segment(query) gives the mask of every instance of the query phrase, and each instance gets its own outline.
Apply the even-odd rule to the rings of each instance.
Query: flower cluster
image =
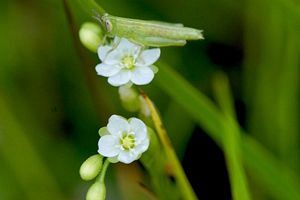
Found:
[[[87,193],[86,198],[88,200],[96,200],[94,199],[104,200],[106,197],[106,189],[104,181],[105,176],[109,163],[113,163],[120,162],[127,164],[131,163],[139,158],[148,148],[150,143],[147,126],[139,119],[135,118],[126,119],[120,116],[116,115],[112,115],[109,119],[107,126],[102,128],[99,130],[100,138],[98,142],[98,154],[94,155],[90,157],[81,165],[79,173],[82,179],[88,181],[96,179],[94,184],[90,187]],[[107,157],[107,159],[103,162],[103,157]],[[100,177],[95,179],[98,175]]]
[[[151,113],[146,101],[130,86],[135,85],[144,85],[148,84],[152,81],[157,70],[154,64],[159,58],[161,53],[159,48],[149,48],[133,42],[132,41],[141,41],[140,39],[146,38],[144,34],[137,35],[135,39],[128,34],[124,34],[124,37],[130,37],[132,40],[116,37],[109,43],[110,39],[107,40],[107,36],[112,36],[112,24],[108,19],[109,14],[104,14],[98,19],[102,25],[102,30],[97,24],[91,23],[85,23],[82,27],[79,33],[79,38],[84,46],[93,52],[97,52],[101,63],[95,66],[97,74],[108,78],[108,83],[113,86],[119,87],[119,94],[124,108],[131,112],[135,112],[139,111],[141,116],[145,117],[146,122]],[[98,142],[98,154],[89,157],[82,165],[80,169],[80,174],[83,180],[88,180],[96,179],[94,184],[90,187],[86,197],[87,200],[104,200],[106,197],[106,189],[104,180],[107,169],[110,163],[122,162],[128,164],[138,160],[149,147],[150,143],[150,135],[152,136],[152,148],[160,149],[154,146],[157,143],[150,128],[147,127],[144,122],[139,119],[135,118],[126,119],[117,115],[112,115],[109,119],[107,126],[99,129],[100,138]],[[151,37],[151,32],[148,38],[151,42],[139,42],[153,47],[172,46],[181,46],[185,44],[187,40],[194,40],[203,39],[201,31],[196,29],[183,27],[183,25],[155,22],[144,22],[149,25],[154,24],[158,24],[154,32],[161,31],[160,29],[165,29],[170,31],[165,32],[162,30],[162,35],[158,37]],[[184,31],[174,38],[179,27]],[[134,23],[132,19],[127,19],[128,23]],[[170,27],[176,27],[172,33]],[[172,37],[165,35],[169,33]]]
[[[157,61],[160,56],[160,48],[145,49],[141,46],[131,42],[124,38],[115,38],[114,42],[110,45],[100,46],[98,49],[98,55],[102,63],[96,66],[96,70],[99,75],[106,77],[108,77],[108,81],[111,85],[116,86],[121,86],[126,84],[131,83],[138,85],[144,85],[149,83],[153,80],[155,71],[153,65]]]
[[[134,112],[138,110],[142,113],[148,113],[140,96],[132,87],[132,84],[139,85],[146,85],[152,81],[158,69],[153,65],[159,58],[161,53],[159,48],[154,48],[150,49],[136,44],[124,38],[115,37],[113,41],[109,44],[105,44],[105,40],[101,39],[102,32],[97,25],[90,23],[85,23],[81,30],[79,35],[82,42],[89,50],[98,53],[101,63],[96,66],[96,70],[97,74],[108,78],[108,83],[113,86],[119,87],[119,92],[123,105],[128,110]],[[80,169],[80,175],[83,180],[89,181],[95,179],[94,183],[89,189],[86,196],[87,200],[99,199],[104,200],[106,197],[106,189],[104,179],[109,163],[121,162],[127,164],[129,164],[139,159],[144,152],[149,148],[150,140],[148,129],[144,122],[139,119],[135,118],[126,119],[117,115],[112,115],[109,119],[107,126],[103,127],[99,130],[100,138],[98,142],[98,154],[89,157],[82,165]]]

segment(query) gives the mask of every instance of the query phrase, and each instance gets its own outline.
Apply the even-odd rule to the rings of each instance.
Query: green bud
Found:
[[[136,90],[134,89],[129,85],[126,85],[119,87],[119,92],[120,98],[122,105],[127,111],[131,112],[135,112],[139,110],[140,106],[139,96]]]
[[[94,183],[89,189],[86,196],[86,200],[105,200],[106,196],[106,189],[105,184],[98,181]]]
[[[102,29],[95,23],[89,22],[85,22],[81,27],[79,31],[79,36],[80,40],[84,46],[88,49],[93,52],[97,52],[98,47],[102,44],[104,36]]]
[[[89,157],[81,166],[80,169],[80,175],[82,179],[88,181],[94,179],[100,172],[102,167],[103,161],[103,157],[99,154]]]

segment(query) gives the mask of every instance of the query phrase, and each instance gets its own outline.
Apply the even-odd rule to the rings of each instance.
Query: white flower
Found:
[[[112,115],[109,119],[107,127],[101,128],[99,132],[101,136],[98,143],[98,153],[105,157],[107,157],[113,162],[119,161],[127,164],[139,159],[140,155],[148,149],[149,145],[149,139],[146,125],[140,120],[136,118],[131,118],[128,120],[120,116]]]
[[[122,38],[119,42],[111,45],[101,46],[98,49],[98,55],[102,63],[96,66],[96,70],[98,74],[108,78],[109,83],[114,86],[119,86],[124,85],[131,82],[137,85],[144,85],[150,83],[154,77],[153,64],[157,61],[160,56],[160,48],[147,49],[143,50],[141,46],[133,43],[124,38]]]

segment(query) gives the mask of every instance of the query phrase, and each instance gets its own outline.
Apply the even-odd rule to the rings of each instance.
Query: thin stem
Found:
[[[148,97],[148,96],[143,93],[142,94],[151,112],[151,116],[155,126],[159,138],[166,153],[168,160],[168,162],[172,168],[175,178],[181,191],[183,195],[183,198],[189,200],[194,200],[198,199],[192,188],[187,178],[178,158],[177,157],[167,133],[164,127],[157,111],[152,102]]]
[[[100,181],[100,183],[104,183],[104,181],[107,169],[110,163],[111,162],[107,159],[106,159],[103,165],[103,167],[99,176],[98,181]]]
[[[95,0],[78,0],[82,8],[92,16],[98,15],[103,16],[106,12],[102,7],[95,2]]]

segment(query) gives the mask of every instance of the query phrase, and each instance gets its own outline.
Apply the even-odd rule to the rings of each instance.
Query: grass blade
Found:
[[[225,131],[225,135],[223,143],[227,166],[229,173],[233,198],[235,200],[241,200],[239,199],[247,200],[251,200],[247,182],[242,159],[240,141],[241,143],[240,131],[239,127],[236,123],[235,118],[235,113],[233,103],[233,99],[229,87],[229,82],[225,74],[219,73],[216,77],[214,83],[214,90],[216,98],[223,112],[226,119],[224,122]]]

